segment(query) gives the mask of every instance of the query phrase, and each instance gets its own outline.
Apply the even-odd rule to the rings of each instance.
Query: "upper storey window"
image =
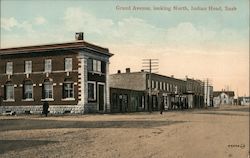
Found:
[[[25,61],[25,73],[28,74],[32,72],[32,61]]]
[[[44,67],[45,65],[44,70],[46,72],[51,72],[52,70],[52,60],[51,59],[47,59],[46,58],[45,63]]]
[[[6,74],[11,75],[13,74],[13,62],[7,62],[6,65]]]
[[[72,58],[65,58],[65,71],[72,71]]]
[[[99,73],[105,73],[105,62],[103,62],[99,60],[92,59],[88,59],[88,71],[91,71]]]

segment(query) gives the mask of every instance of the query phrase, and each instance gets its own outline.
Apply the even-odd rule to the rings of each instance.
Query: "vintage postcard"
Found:
[[[0,30],[0,157],[43,157],[126,158],[249,158],[249,106],[250,101],[249,84],[249,0],[102,0],[0,0],[1,13]]]

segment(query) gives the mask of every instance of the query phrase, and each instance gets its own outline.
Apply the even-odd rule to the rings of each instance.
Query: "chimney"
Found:
[[[117,73],[120,74],[121,72],[121,70],[118,70]]]
[[[141,71],[142,72],[144,72],[143,68]]]
[[[126,68],[126,73],[130,73],[130,68]]]
[[[80,40],[84,40],[84,33],[82,32],[76,32],[75,35],[75,40],[78,40],[76,41]]]
[[[174,78],[174,75],[171,75],[172,78]]]

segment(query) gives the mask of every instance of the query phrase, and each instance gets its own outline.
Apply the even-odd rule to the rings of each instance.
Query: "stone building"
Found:
[[[54,44],[31,46],[0,49],[0,93],[2,98],[0,104],[0,112],[14,111],[17,113],[41,113],[43,101],[48,101],[50,113],[78,113],[101,112],[110,112],[109,85],[109,59],[112,55],[107,48],[104,48],[87,42],[83,40],[77,40],[73,42]]]

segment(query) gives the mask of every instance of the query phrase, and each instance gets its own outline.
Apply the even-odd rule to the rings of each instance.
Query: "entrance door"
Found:
[[[104,85],[102,84],[98,84],[98,110],[100,111],[104,111],[104,95],[105,97],[104,92],[105,94],[104,89]]]

